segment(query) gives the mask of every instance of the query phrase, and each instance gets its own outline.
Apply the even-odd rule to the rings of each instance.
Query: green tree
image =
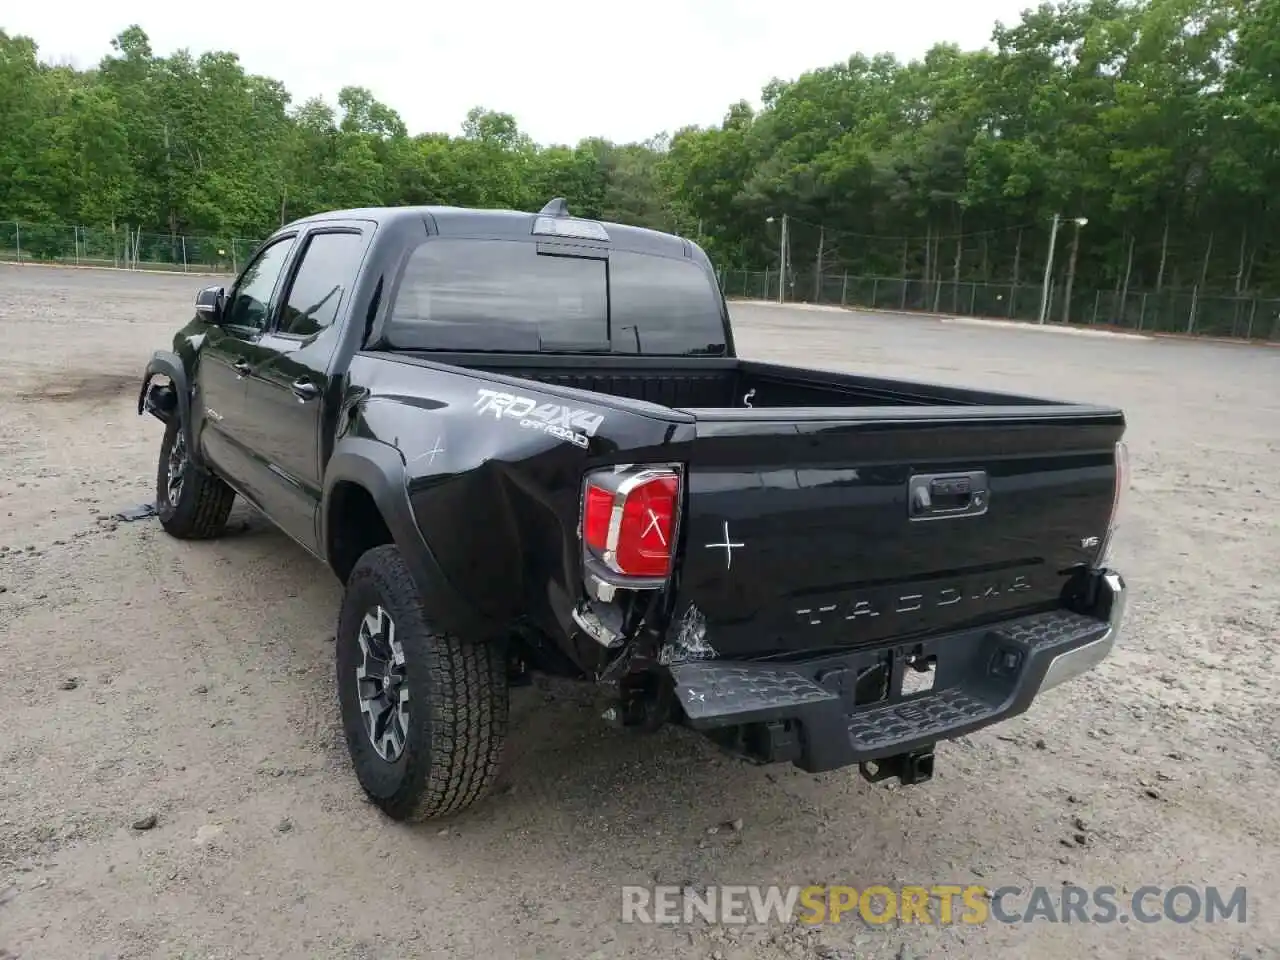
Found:
[[[1280,236],[1270,214],[1280,162],[1280,0],[1056,0],[1028,9],[1014,22],[993,27],[989,48],[971,52],[940,44],[915,61],[861,54],[765,86],[758,109],[743,101],[729,105],[721,122],[627,144],[589,137],[576,145],[536,145],[510,114],[477,105],[454,132],[409,132],[398,113],[363,86],[344,87],[333,105],[314,99],[295,106],[278,81],[248,74],[233,52],[158,54],[136,24],[119,33],[101,64],[83,71],[42,64],[33,40],[0,32],[0,219],[141,227],[149,233],[261,236],[284,220],[325,209],[372,204],[449,204],[534,210],[562,195],[575,213],[695,236],[722,267],[777,268],[779,217],[791,218],[791,264],[943,281],[1018,277],[1037,283],[1052,214],[1089,217],[1076,278],[1081,287],[1273,292],[1280,286]]]

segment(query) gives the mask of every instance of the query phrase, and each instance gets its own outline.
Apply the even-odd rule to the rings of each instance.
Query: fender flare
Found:
[[[189,381],[183,361],[177,354],[170,351],[156,351],[146,366],[138,398],[137,411],[140,416],[144,411],[146,396],[152,379],[157,375],[167,376],[172,382],[176,396],[181,425],[185,435],[188,456],[199,465],[204,465],[195,441],[194,426],[191,415],[191,393]]]
[[[354,483],[367,491],[378,508],[415,582],[428,617],[439,628],[461,639],[483,641],[500,638],[506,628],[473,607],[448,580],[436,559],[435,554],[417,523],[408,494],[405,465],[399,450],[385,443],[362,437],[347,437],[338,442],[325,470],[319,521],[320,548],[326,564],[330,565],[330,512],[334,487],[341,482]]]

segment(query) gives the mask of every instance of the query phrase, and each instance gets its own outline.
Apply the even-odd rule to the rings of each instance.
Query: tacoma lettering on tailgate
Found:
[[[1026,576],[1016,575],[1004,580],[972,579],[941,587],[935,585],[911,590],[903,589],[870,591],[861,595],[796,609],[795,614],[803,622],[813,625],[840,618],[851,621],[888,615],[908,614],[936,607],[944,607],[960,604],[979,604],[994,601],[1006,594],[1018,594],[1033,588]]]

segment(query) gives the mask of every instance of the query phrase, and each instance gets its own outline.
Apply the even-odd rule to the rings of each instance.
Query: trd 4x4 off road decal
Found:
[[[474,406],[480,415],[491,413],[498,419],[506,417],[518,420],[521,427],[541,431],[585,449],[603,421],[603,415],[591,411],[550,403],[539,404],[535,399],[490,389],[480,389]]]

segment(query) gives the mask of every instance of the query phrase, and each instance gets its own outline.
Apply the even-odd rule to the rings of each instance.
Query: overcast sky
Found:
[[[806,70],[843,60],[853,53],[893,52],[903,59],[917,57],[938,41],[950,41],[968,49],[986,45],[996,20],[1013,23],[1030,0],[648,0],[626,3],[578,0],[364,1],[333,6],[289,0],[217,0],[194,4],[171,0],[13,2],[0,15],[0,28],[35,38],[43,59],[89,67],[110,51],[109,40],[131,23],[141,24],[159,55],[179,49],[237,51],[247,70],[282,80],[298,103],[314,94],[333,101],[342,85],[363,85],[399,112],[412,132],[458,132],[467,110],[476,104],[510,113],[536,141],[573,143],[590,134],[628,142],[685,125],[718,123],[730,103],[743,98],[757,104],[760,90],[772,77],[792,78]]]

